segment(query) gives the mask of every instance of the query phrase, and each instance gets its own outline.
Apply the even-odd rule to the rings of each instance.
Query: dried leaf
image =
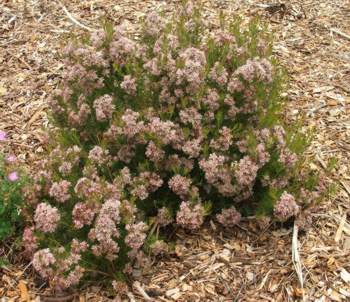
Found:
[[[30,301],[30,299],[26,283],[22,280],[20,282],[19,280],[18,286],[19,292],[20,290],[21,301],[25,302]]]

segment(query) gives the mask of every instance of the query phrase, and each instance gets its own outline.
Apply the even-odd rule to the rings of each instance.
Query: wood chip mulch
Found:
[[[339,160],[339,166],[333,176],[340,189],[337,196],[323,203],[313,215],[313,222],[308,232],[296,234],[292,227],[287,229],[271,227],[262,231],[254,220],[248,219],[229,233],[211,222],[197,233],[187,234],[180,231],[176,234],[176,248],[173,256],[155,260],[151,271],[145,272],[134,285],[125,301],[311,301],[319,302],[338,301],[350,301],[350,225],[349,221],[350,197],[350,163],[349,159],[350,144],[350,5],[348,0],[307,0],[278,2],[258,0],[226,1],[202,1],[208,21],[220,10],[248,18],[259,16],[268,23],[276,38],[274,49],[276,55],[289,72],[290,85],[286,94],[289,101],[287,111],[291,119],[301,114],[306,116],[307,125],[316,128],[316,136],[310,152],[316,155],[318,162],[314,169],[322,169],[327,158],[334,156]],[[72,22],[67,13],[86,27],[97,28],[102,17],[107,18],[118,24],[123,21],[133,24],[147,12],[162,8],[170,12],[176,9],[179,1],[131,0],[73,0],[69,1],[43,0],[2,0],[0,6],[0,128],[8,132],[10,139],[8,148],[14,151],[25,165],[29,165],[46,148],[42,144],[43,128],[49,124],[46,115],[48,97],[59,82],[63,66],[60,51],[66,38],[73,33],[78,34],[86,30]],[[49,296],[29,272],[31,267],[25,264],[0,268],[0,301],[108,301],[107,295],[101,288],[94,286],[66,296]]]

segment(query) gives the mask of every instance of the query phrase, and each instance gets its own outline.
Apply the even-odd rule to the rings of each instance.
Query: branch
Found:
[[[300,258],[298,246],[299,246],[298,239],[298,227],[295,221],[294,223],[293,233],[292,242],[292,260],[298,279],[302,290],[303,300],[304,301],[305,301],[304,292],[304,281],[303,277],[302,266]]]
[[[76,25],[86,30],[90,31],[94,31],[94,29],[87,26],[79,22],[79,21],[75,19],[67,9],[64,4],[60,1],[57,2],[61,5],[61,6],[63,10],[69,19]]]
[[[331,30],[330,28],[331,32],[335,33],[344,38],[350,41],[350,35],[348,35],[342,32],[335,28],[331,28]]]
[[[153,301],[151,297],[149,297],[149,296],[141,286],[141,284],[137,281],[136,280],[133,284],[133,286],[142,296],[146,301]]]

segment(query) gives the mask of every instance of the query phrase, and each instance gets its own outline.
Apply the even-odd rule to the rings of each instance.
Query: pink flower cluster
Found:
[[[88,158],[93,162],[97,164],[101,165],[105,163],[109,160],[109,156],[108,158],[109,153],[108,150],[104,150],[99,146],[94,146],[89,152]]]
[[[226,69],[218,62],[216,62],[210,71],[209,75],[212,80],[216,82],[221,86],[225,85],[227,83],[228,79],[228,73]]]
[[[144,129],[144,123],[142,122],[138,122],[138,120],[140,116],[140,114],[131,110],[132,109],[127,109],[121,118],[124,123],[123,130],[124,135],[128,138],[130,139],[134,137],[140,132]]]
[[[99,98],[98,98],[94,101],[93,108],[95,109],[96,119],[101,122],[103,121],[110,120],[112,117],[115,107],[113,103],[113,98],[109,95],[105,95]]]
[[[136,92],[136,80],[129,75],[126,75],[124,78],[123,82],[120,83],[121,88],[125,90],[125,92],[131,95],[134,95]]]
[[[62,258],[62,256],[65,252],[65,248],[61,247],[56,250],[57,255],[54,255],[49,248],[39,250],[34,254],[32,263],[35,270],[44,278],[49,280],[51,286],[60,292],[65,289],[78,284],[83,276],[85,269],[79,265],[81,258],[81,253],[87,250],[87,246],[86,242],[80,242],[74,238],[71,243],[71,250],[67,257]]]
[[[236,207],[230,207],[232,208],[223,209],[221,213],[216,215],[216,217],[219,223],[226,227],[231,227],[238,224],[239,223],[241,218],[241,214],[234,208]]]
[[[126,64],[128,57],[132,56],[136,52],[137,48],[137,46],[135,42],[127,37],[124,36],[123,33],[119,32],[120,33],[116,33],[114,41],[111,42],[110,47],[110,55],[114,62],[122,66]]]
[[[232,183],[233,176],[231,171],[229,167],[227,166],[225,157],[221,155],[218,155],[215,153],[210,154],[208,159],[202,159],[199,163],[200,167],[205,173],[205,178],[208,184],[212,185],[217,188],[218,191],[224,196],[232,196],[236,193],[237,189]]]
[[[47,203],[44,203],[44,202],[37,205],[34,216],[34,220],[36,224],[36,229],[40,230],[44,232],[51,233],[55,232],[56,229],[60,220],[60,214],[57,208],[53,207]]]
[[[284,191],[280,198],[277,202],[274,208],[274,214],[279,220],[284,221],[293,216],[295,216],[299,213],[300,209],[295,200],[294,196]]]
[[[239,161],[235,174],[236,179],[239,184],[245,186],[252,186],[255,180],[257,175],[258,167],[256,163],[248,156],[245,156]]]
[[[233,136],[230,129],[224,126],[224,127],[219,130],[219,135],[217,139],[211,141],[210,144],[211,148],[212,148],[217,151],[228,151],[233,142]]]
[[[134,250],[137,250],[141,248],[146,238],[146,232],[148,229],[147,225],[143,222],[140,222],[132,224],[127,224],[126,227],[127,232],[128,230],[128,234],[125,238],[125,242],[128,246]]]
[[[54,182],[51,186],[49,193],[49,195],[59,202],[62,203],[63,203],[70,199],[71,196],[70,195],[69,190],[71,186],[71,184],[69,181],[63,180],[59,182]]]
[[[94,218],[96,210],[86,203],[80,202],[76,203],[73,209],[72,214],[73,223],[75,228],[80,229],[85,225],[91,225],[92,222]]]
[[[112,261],[117,258],[117,253],[119,252],[119,248],[118,243],[114,240],[120,237],[120,233],[117,226],[120,222],[119,207],[120,209],[120,200],[110,199],[103,204],[101,209],[96,219],[94,226],[89,233],[89,239],[93,241],[97,240],[98,244],[92,246],[92,251],[96,256],[100,256],[104,255],[107,260]]]
[[[47,278],[53,275],[53,268],[52,266],[57,262],[54,256],[51,252],[50,249],[46,248],[38,251],[34,254],[32,263],[34,268],[43,278]]]
[[[163,181],[159,175],[155,173],[151,172],[141,172],[139,176],[133,178],[132,185],[133,189],[131,190],[131,194],[141,200],[147,199],[150,193],[154,192],[163,185]]]
[[[201,204],[197,204],[193,206],[187,201],[183,201],[180,206],[180,208],[178,212],[177,213],[176,220],[177,224],[178,224],[185,228],[192,230],[197,229],[203,224],[205,211]]]
[[[273,72],[272,64],[266,59],[257,60],[257,59],[252,60],[248,59],[246,63],[238,68],[235,72],[235,75],[240,76],[247,82],[251,82],[256,79],[260,80],[266,83],[270,83],[272,80],[272,70]]]
[[[156,36],[159,35],[162,29],[163,20],[162,19],[159,15],[159,14],[154,11],[150,12],[152,13],[147,14],[147,16],[145,20],[145,31],[148,35],[152,36]]]
[[[24,230],[22,239],[22,243],[24,247],[24,254],[26,258],[31,258],[38,247],[38,243],[36,238],[34,234],[34,227],[26,227]]]
[[[204,76],[204,71],[206,62],[206,58],[204,52],[198,49],[193,47],[189,47],[181,52],[179,56],[183,63],[183,68],[178,69],[176,72],[176,80],[177,78],[176,84],[180,85],[185,82],[189,83],[186,89],[187,93],[194,93],[200,86]]]
[[[165,152],[160,148],[152,141],[148,144],[145,154],[151,161],[152,161],[156,163],[159,162],[164,159],[165,155]]]
[[[175,175],[169,180],[168,184],[170,189],[176,194],[181,197],[185,197],[189,192],[191,184],[191,179],[184,177],[180,175]]]

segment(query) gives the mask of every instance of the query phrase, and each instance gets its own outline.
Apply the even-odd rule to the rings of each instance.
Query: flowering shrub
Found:
[[[151,236],[156,228],[175,224],[191,230],[199,228],[207,215],[212,214],[225,227],[235,226],[240,220],[241,215],[253,214],[271,216],[282,221],[297,215],[301,209],[324,195],[327,188],[323,180],[308,170],[303,154],[309,140],[296,125],[286,125],[281,110],[283,99],[279,96],[283,85],[283,75],[271,54],[269,39],[257,22],[251,22],[247,29],[242,28],[239,19],[227,25],[223,19],[220,28],[209,31],[198,10],[189,3],[169,22],[152,12],[145,20],[140,40],[131,39],[121,27],[113,29],[109,26],[79,41],[69,43],[65,49],[66,65],[62,86],[50,102],[55,130],[51,135],[52,151],[41,162],[32,186],[27,189],[26,196],[33,209],[33,226],[26,229],[24,235],[26,252],[33,257],[33,266],[54,287],[60,289],[76,285],[83,276],[98,272],[119,280],[137,268],[145,267],[147,260],[143,251],[152,250],[155,255],[167,251],[166,243]]]
[[[19,229],[22,224],[20,213],[23,202],[21,190],[25,182],[24,178],[20,176],[17,165],[15,156],[10,154],[4,155],[0,153],[0,241],[4,241],[14,235],[18,234]],[[0,145],[6,141],[6,133],[0,129]]]

